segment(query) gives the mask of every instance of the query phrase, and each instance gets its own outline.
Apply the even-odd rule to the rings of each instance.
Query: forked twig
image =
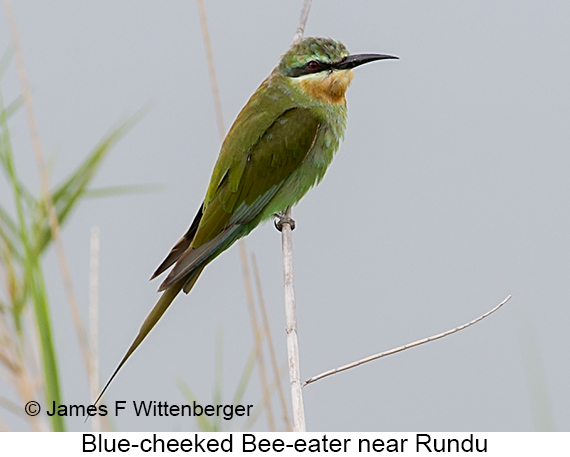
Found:
[[[494,313],[506,303],[513,295],[508,295],[504,300],[492,309],[484,314],[469,322],[460,326],[442,333],[429,337],[380,353],[373,355],[351,363],[322,373],[307,379],[302,385],[302,387],[326,377],[358,366],[371,361],[375,360],[427,343],[437,340],[465,329],[479,322]]]

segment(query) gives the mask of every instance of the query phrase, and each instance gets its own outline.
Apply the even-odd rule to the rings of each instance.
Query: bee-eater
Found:
[[[240,112],[224,140],[203,202],[187,232],[176,244],[154,273],[152,279],[174,266],[159,288],[163,294],[144,322],[136,338],[97,399],[97,403],[117,373],[155,325],[181,290],[188,294],[206,266],[239,239],[250,233],[256,226],[297,203],[310,188],[321,181],[337,150],[344,133],[347,116],[345,93],[353,76],[352,69],[360,65],[377,60],[398,58],[390,55],[376,54],[350,55],[344,45],[331,39],[319,38],[306,38],[292,46],[282,57],[278,65],[262,83]]]

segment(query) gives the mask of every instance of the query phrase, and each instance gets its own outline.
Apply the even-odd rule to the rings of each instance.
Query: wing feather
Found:
[[[176,265],[162,284],[159,290],[164,290],[184,277],[191,274],[193,270],[210,261],[239,238],[247,233],[264,218],[269,217],[264,210],[286,180],[301,164],[313,146],[320,124],[319,119],[306,108],[292,108],[283,112],[258,138],[256,142],[247,148],[240,148],[239,142],[235,144],[230,131],[224,145],[210,184],[218,182],[213,193],[210,187],[202,208],[203,213],[191,242],[176,260]],[[233,148],[236,156],[222,173],[217,167],[224,167],[227,160],[222,160],[222,156],[228,148]],[[247,130],[247,125],[242,127]]]

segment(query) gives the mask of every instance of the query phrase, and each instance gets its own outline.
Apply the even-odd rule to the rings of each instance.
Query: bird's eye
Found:
[[[314,70],[318,69],[319,67],[319,62],[314,60],[309,62],[308,63],[307,65],[309,69]]]

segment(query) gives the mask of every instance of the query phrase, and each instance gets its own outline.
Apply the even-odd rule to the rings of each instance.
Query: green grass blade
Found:
[[[0,59],[0,80],[3,79],[3,78],[7,71],[10,65],[12,59],[14,55],[14,51],[12,46],[8,46]]]
[[[219,325],[217,331],[215,355],[215,367],[213,403],[217,405],[223,404],[222,398],[223,366],[223,331],[221,325]],[[213,419],[214,420],[216,429],[221,431],[221,417],[215,415]]]
[[[3,139],[0,142],[0,164],[2,169],[10,181],[16,177],[10,175],[9,168],[10,166],[7,162],[7,157],[6,144],[9,143],[9,138]],[[3,122],[8,120],[23,104],[23,97],[20,96],[6,107],[0,105],[2,112]],[[29,204],[35,204],[35,200],[32,195],[23,184],[22,182],[18,181],[18,184],[21,196]],[[3,124],[2,135],[7,131],[7,127]],[[0,69],[0,80],[1,78],[1,71]]]
[[[59,223],[63,225],[66,220],[81,198],[85,194],[86,189],[98,170],[103,160],[113,145],[125,135],[129,129],[135,125],[144,113],[144,110],[141,111],[125,121],[111,131],[95,148],[84,161],[63,183],[56,187],[53,192],[52,197]],[[52,234],[45,214],[40,214],[35,222],[36,230],[36,244],[38,252],[42,252],[52,240]]]
[[[18,245],[20,240],[19,231],[17,225],[4,208],[0,207],[0,237],[7,246],[9,254],[21,263],[23,260],[23,255]]]
[[[155,192],[164,188],[162,185],[126,185],[124,186],[112,186],[103,188],[89,189],[84,192],[84,196],[87,198],[96,198],[107,197],[122,196],[134,194],[147,193]]]
[[[233,399],[232,404],[236,405],[241,404],[245,391],[250,380],[252,375],[255,364],[256,356],[254,347],[251,351],[241,376]]]
[[[46,402],[56,401],[58,405],[62,403],[57,362],[52,336],[47,297],[39,260],[39,252],[33,249],[30,240],[24,212],[24,199],[19,181],[16,174],[3,100],[0,93],[0,123],[2,131],[2,144],[4,159],[3,163],[7,172],[14,197],[19,227],[19,236],[25,252],[24,261],[25,282],[24,289],[31,290],[34,304],[34,311],[40,339],[40,348],[44,373]],[[64,431],[66,427],[62,416],[55,415],[51,417],[52,426],[55,431]],[[17,330],[21,333],[21,314],[23,305],[13,307],[13,316]]]
[[[39,262],[39,257],[36,256],[34,268],[33,287],[34,309],[38,331],[40,338],[40,344],[42,356],[42,362],[46,384],[45,388],[46,404],[51,405],[53,401],[58,405],[63,404],[60,386],[58,365],[52,335],[52,329],[46,290],[43,276]],[[56,414],[50,417],[50,419],[54,431],[65,431],[65,423],[63,417]]]
[[[7,119],[8,119],[13,115],[23,106],[24,102],[23,96],[18,96],[18,97],[5,107],[5,114]]]
[[[33,269],[30,243],[29,243],[26,220],[24,210],[24,201],[22,195],[20,183],[17,177],[14,164],[9,132],[7,125],[6,113],[4,109],[2,94],[0,92],[0,124],[2,131],[1,139],[2,145],[2,165],[5,171],[11,186],[17,213],[18,223],[17,231],[19,239],[24,249],[25,254],[24,259],[24,270],[27,277],[32,278]],[[23,310],[23,302],[19,303],[15,303],[13,309],[13,317],[16,328],[20,333],[21,329],[21,313]]]
[[[215,422],[210,420],[203,414],[200,416],[194,416],[196,420],[201,431],[208,432],[213,432],[220,431],[216,426]],[[177,382],[178,386],[182,393],[185,397],[188,404],[192,404],[192,402],[196,402],[197,404],[201,404],[193,393],[187,385],[182,379],[178,379]]]

